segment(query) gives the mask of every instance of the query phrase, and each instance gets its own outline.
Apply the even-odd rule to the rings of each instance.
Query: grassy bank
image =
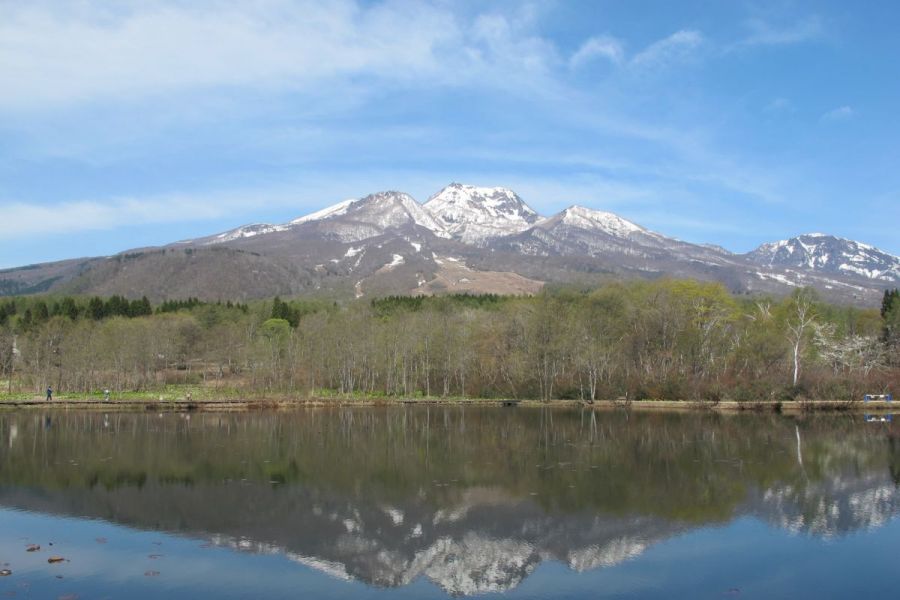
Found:
[[[768,412],[850,411],[859,412],[893,411],[895,404],[881,401],[870,402],[837,400],[749,401],[641,400],[636,401],[600,400],[590,403],[579,400],[563,399],[549,401],[488,398],[440,397],[416,397],[412,398],[356,395],[352,396],[328,395],[302,396],[298,395],[247,393],[236,388],[172,385],[159,390],[115,393],[106,401],[102,393],[87,394],[78,393],[56,395],[49,403],[44,396],[25,393],[0,393],[0,408],[119,410],[167,410],[178,411],[201,410],[209,411],[228,410],[285,409],[312,407],[355,406],[463,405],[486,406],[570,408],[577,407],[591,409],[753,411]],[[895,407],[900,410],[900,402]]]

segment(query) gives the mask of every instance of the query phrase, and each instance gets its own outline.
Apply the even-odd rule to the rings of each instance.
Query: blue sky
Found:
[[[611,211],[664,234],[744,252],[763,242],[817,230],[863,241],[900,255],[900,118],[900,36],[896,35],[900,6],[895,2],[711,1],[403,2],[249,0],[244,2],[185,1],[67,2],[0,0],[0,267],[113,252],[217,232],[249,222],[282,222],[341,200],[385,189],[408,191],[421,201],[451,181],[511,187],[545,216],[574,203]]]

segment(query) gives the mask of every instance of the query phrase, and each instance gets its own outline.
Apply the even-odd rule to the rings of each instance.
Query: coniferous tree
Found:
[[[39,323],[43,323],[49,319],[49,310],[47,304],[43,301],[38,301],[35,305],[33,315],[34,320]]]
[[[103,300],[98,297],[93,297],[89,300],[88,305],[87,314],[92,320],[97,321],[103,319],[106,315],[106,309]]]
[[[890,311],[893,305],[894,301],[898,298],[898,294],[900,294],[900,290],[896,289],[892,290],[885,290],[882,303],[880,313],[883,320],[887,315]]]

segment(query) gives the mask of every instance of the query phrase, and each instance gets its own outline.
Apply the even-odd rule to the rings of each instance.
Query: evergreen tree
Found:
[[[900,298],[900,289],[896,289],[892,290],[885,290],[881,307],[881,316],[884,320],[894,305]]]
[[[80,309],[73,298],[67,296],[61,301],[59,308],[59,314],[67,317],[72,320],[77,320],[81,313]]]
[[[43,301],[39,301],[34,305],[33,320],[39,323],[42,323],[48,320],[50,315],[49,310],[47,304]]]
[[[139,300],[131,301],[129,308],[129,316],[132,317],[148,316],[152,314],[152,307],[148,298],[145,296]]]
[[[299,325],[299,321],[301,316],[300,311],[296,309],[286,302],[282,301],[277,295],[273,300],[271,319],[280,319],[288,322],[291,327],[295,328]]]
[[[881,313],[883,325],[883,341],[892,347],[896,346],[900,341],[900,290],[895,289],[891,291],[885,291],[884,297],[881,309]]]
[[[107,313],[102,299],[95,296],[90,299],[88,305],[87,313],[90,318],[95,321],[99,321],[105,317]]]

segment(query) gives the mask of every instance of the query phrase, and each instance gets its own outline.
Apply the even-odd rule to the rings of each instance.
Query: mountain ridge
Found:
[[[722,282],[734,293],[789,293],[792,289],[810,285],[832,300],[873,306],[886,288],[900,284],[900,259],[871,245],[826,234],[806,234],[762,245],[742,255],[717,246],[685,242],[647,229],[616,214],[574,204],[553,215],[542,217],[511,189],[451,183],[422,203],[402,191],[385,191],[342,201],[281,224],[253,223],[220,233],[158,247],[126,251],[117,255],[34,265],[28,268],[0,270],[0,294],[51,292],[114,294],[161,299],[189,294],[210,298],[250,299],[275,295],[317,294],[356,297],[381,294],[426,294],[448,292],[532,293],[546,282],[595,285],[616,277],[683,277]]]

